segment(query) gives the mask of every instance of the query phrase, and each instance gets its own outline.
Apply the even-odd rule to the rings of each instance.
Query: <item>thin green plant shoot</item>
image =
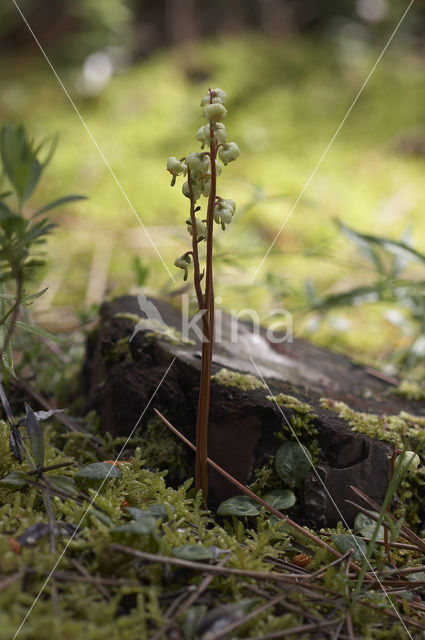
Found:
[[[68,202],[85,198],[79,195],[70,195],[62,197],[31,211],[26,211],[24,206],[36,188],[45,169],[54,154],[58,137],[46,138],[37,144],[30,139],[23,125],[6,124],[0,131],[0,154],[1,158],[0,173],[0,358],[3,378],[15,375],[12,350],[12,338],[16,329],[51,338],[56,339],[35,324],[19,320],[20,311],[44,293],[46,289],[33,293],[28,293],[26,289],[45,263],[41,249],[48,235],[56,225],[49,220],[45,213]],[[4,190],[3,181],[7,184]]]
[[[227,134],[225,126],[222,122],[227,113],[226,105],[226,94],[220,88],[208,90],[207,95],[202,98],[201,105],[206,123],[197,130],[196,138],[201,144],[201,152],[191,153],[180,159],[171,156],[167,162],[167,169],[172,175],[171,185],[174,186],[178,175],[188,176],[182,187],[183,194],[189,199],[189,216],[186,222],[188,231],[192,239],[192,248],[174,261],[176,266],[184,270],[184,280],[187,280],[189,267],[193,261],[193,280],[199,311],[202,316],[202,354],[200,386],[196,435],[196,453],[195,488],[202,491],[203,499],[207,502],[208,490],[208,482],[207,443],[210,400],[211,372],[214,338],[214,290],[213,267],[213,238],[214,222],[220,225],[223,231],[232,221],[235,211],[235,201],[217,196],[217,177],[222,173],[222,166],[217,157],[226,165],[237,158],[240,152],[236,142],[227,142]],[[199,251],[199,243],[206,243],[205,268],[201,270]],[[198,203],[202,195],[207,199],[206,213],[201,214],[202,207]]]

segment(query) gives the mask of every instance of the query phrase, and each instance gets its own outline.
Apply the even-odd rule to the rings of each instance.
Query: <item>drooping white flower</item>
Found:
[[[230,162],[236,160],[240,154],[240,151],[237,144],[234,142],[230,142],[225,144],[219,149],[218,154],[220,159],[226,166]]]
[[[190,255],[186,254],[181,255],[180,257],[175,259],[174,264],[177,267],[184,270],[184,281],[186,281],[188,276],[188,267],[190,266],[191,260]]]
[[[200,183],[191,179],[192,192],[194,200],[198,200],[201,194],[201,187]],[[190,193],[189,184],[187,180],[183,185],[182,188],[182,193],[188,198],[190,198]]]
[[[186,166],[183,162],[172,156],[168,158],[167,163],[167,170],[173,175],[178,175],[182,174],[185,175],[187,171],[187,167]]]
[[[191,173],[191,177],[194,179],[200,179],[206,176],[210,168],[210,159],[208,153],[190,153],[186,158],[186,163]]]
[[[202,220],[195,216],[196,228],[196,237],[198,241],[205,239],[207,234],[207,230],[206,226]],[[193,229],[192,224],[190,219],[186,220],[187,225],[187,229],[191,236],[192,234],[193,236]]]

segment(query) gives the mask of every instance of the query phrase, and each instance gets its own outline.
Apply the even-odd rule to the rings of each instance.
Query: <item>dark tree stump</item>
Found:
[[[284,393],[309,404],[316,415],[314,422],[320,451],[317,473],[310,473],[305,482],[302,520],[310,525],[333,526],[343,517],[350,526],[356,513],[344,500],[354,498],[349,485],[357,486],[378,502],[382,501],[387,487],[389,445],[356,432],[332,411],[322,408],[320,398],[324,396],[343,401],[358,411],[396,414],[403,410],[420,414],[421,406],[388,393],[392,385],[369,370],[353,363],[347,358],[317,347],[303,340],[295,339],[293,343],[270,344],[264,331],[255,339],[248,324],[239,323],[237,344],[232,343],[225,337],[230,335],[230,318],[224,316],[223,340],[215,348],[213,374],[224,368],[256,374],[253,359],[274,395]],[[135,314],[143,318],[136,297],[126,296],[102,305],[98,329],[89,339],[83,377],[89,408],[100,413],[101,430],[126,437],[140,420],[140,430],[153,416],[153,407],[159,408],[173,424],[194,443],[200,372],[200,342],[193,333],[194,344],[172,344],[145,327],[138,331],[130,342],[137,318],[124,314]],[[279,446],[275,434],[286,422],[296,411],[282,407],[282,411],[267,398],[268,391],[261,389],[243,390],[213,382],[212,387],[209,436],[209,456],[243,483],[253,482],[255,468],[263,465]],[[235,494],[234,487],[211,469],[210,474],[210,505],[213,509],[225,498]],[[181,312],[161,301],[154,300],[157,309],[170,327],[181,330]],[[154,394],[154,399],[141,418],[143,412]],[[194,461],[194,453],[188,450],[187,455]],[[329,493],[330,497],[319,480],[318,474]],[[173,363],[164,380],[165,371]]]

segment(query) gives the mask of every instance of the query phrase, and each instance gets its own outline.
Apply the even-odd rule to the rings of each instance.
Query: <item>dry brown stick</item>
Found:
[[[405,625],[409,624],[418,628],[425,630],[425,626],[413,619],[406,616],[402,615],[398,612],[390,609],[384,609],[359,598],[356,600],[363,606],[370,608],[379,612],[382,614],[386,614],[390,617],[395,618],[402,621]]]
[[[223,567],[216,565],[210,565],[199,562],[185,560],[169,556],[164,556],[141,551],[116,543],[110,545],[111,549],[136,557],[149,562],[156,562],[166,564],[172,564],[182,567],[207,573],[212,573],[218,575],[234,575],[263,580],[269,580],[281,582],[286,582],[299,585],[302,578],[299,574],[286,574],[274,572],[263,572]]]
[[[24,570],[20,570],[10,575],[0,582],[0,591],[12,585],[18,580],[25,575],[25,571]]]
[[[207,458],[207,463],[236,486],[240,490],[277,517],[282,520],[297,532],[310,539],[315,544],[324,548],[330,553],[338,558],[343,555],[318,537],[306,530],[300,525],[276,509],[256,495],[217,464],[209,458]],[[171,429],[182,441],[196,452],[196,447],[182,434],[154,407],[154,411],[167,427]],[[360,566],[351,561],[350,566],[356,571],[360,573]]]
[[[249,640],[273,640],[278,639],[285,637],[289,635],[300,635],[307,632],[311,631],[315,631],[336,625],[341,621],[337,618],[336,620],[326,621],[320,622],[303,625],[289,629],[282,630],[273,632],[269,634],[249,638]],[[243,640],[248,640],[244,638]]]
[[[171,614],[165,616],[166,620],[166,624],[153,636],[151,640],[159,640],[164,634],[173,625],[177,618],[181,617],[186,612],[189,607],[193,605],[200,596],[207,588],[216,576],[211,574],[204,577],[204,578],[198,586],[183,602],[179,601],[177,610],[171,619]],[[218,566],[224,566],[229,558],[229,555],[225,555],[218,564]]]
[[[73,460],[69,461],[65,461],[61,463],[58,463],[42,467],[41,467],[27,471],[25,472],[29,475],[35,475],[49,471],[65,467],[71,466],[76,464],[77,463]]]
[[[396,542],[389,542],[390,546],[401,549],[417,551],[418,549],[417,545],[408,544]],[[366,542],[370,542],[371,538],[367,537],[357,536],[357,537]],[[327,532],[321,532],[321,535],[328,537],[330,537],[335,534]],[[375,544],[384,545],[384,540],[379,540],[379,539],[375,541]]]
[[[414,544],[415,544],[423,551],[425,551],[425,540],[423,540],[419,537],[405,525],[402,525],[400,535]],[[381,506],[368,497],[366,494],[356,487],[350,485],[350,487],[353,491],[355,493],[374,509],[380,513]],[[387,516],[395,523],[397,522],[396,518],[390,514]],[[377,519],[377,516],[371,515],[372,519]],[[385,522],[381,523],[385,526],[386,524]]]
[[[136,581],[122,580],[111,578],[104,578],[90,575],[86,576],[68,571],[57,571],[54,575],[56,580],[63,582],[81,582],[96,585],[115,586],[120,587],[125,586],[136,587],[141,585]],[[44,575],[48,576],[49,572],[44,572]]]
[[[355,640],[351,610],[350,594],[348,577],[350,568],[349,566],[349,562],[347,559],[345,569],[346,580],[345,585],[345,591],[347,602],[346,608],[345,609],[345,613],[346,625],[348,636],[350,640]],[[354,551],[350,549],[349,551],[350,555]]]
[[[415,544],[416,551],[417,550],[425,551],[425,541],[420,538],[415,534],[411,530],[404,526],[402,526],[400,531],[399,536]],[[373,520],[377,521],[379,516],[365,508],[350,500],[345,500],[346,503],[354,506],[357,510],[366,515]],[[385,529],[391,528],[390,527],[389,523],[384,521],[380,525]],[[398,522],[392,515],[387,513],[387,517],[391,518],[394,523]]]
[[[350,548],[348,551],[344,553],[341,557],[336,559],[325,566],[321,568],[310,574],[309,578],[305,581],[307,582],[310,581],[314,578],[320,577],[321,575],[327,571],[329,567],[335,566],[343,562],[351,555],[352,555],[352,551]]]
[[[96,437],[91,435],[67,416],[62,413],[57,413],[56,416],[59,421],[71,431],[77,432],[88,436],[88,440],[100,455],[106,458],[108,455],[102,446],[102,442]],[[46,399],[23,380],[19,378],[17,382],[21,388],[25,390],[29,394],[46,410],[51,410],[54,408]]]
[[[78,562],[75,558],[71,558],[71,562],[80,574],[86,578],[90,580],[101,594],[106,598],[104,599],[110,600],[111,596],[101,583],[98,581],[96,577],[92,576],[86,568]]]
[[[393,569],[391,570],[383,571],[381,575],[386,576],[388,576],[392,574],[407,574],[425,571],[425,565],[419,565],[416,567],[412,567],[412,566],[399,569]]]
[[[274,606],[283,600],[288,595],[285,593],[283,594],[279,594],[265,603],[257,607],[252,611],[235,621],[223,627],[218,631],[214,634],[208,633],[208,640],[218,640],[229,633],[230,633],[250,620],[256,617],[261,613],[269,608]]]

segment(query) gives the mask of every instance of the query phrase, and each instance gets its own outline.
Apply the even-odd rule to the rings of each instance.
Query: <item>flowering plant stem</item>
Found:
[[[207,449],[211,380],[211,372],[214,341],[214,296],[213,273],[213,236],[214,212],[216,193],[216,165],[217,145],[214,137],[213,126],[210,124],[210,146],[211,182],[207,211],[207,234],[205,288],[205,295],[202,300],[202,291],[197,295],[200,308],[203,312],[203,336],[201,373],[196,436],[196,443],[195,489],[202,490],[203,500],[207,503],[208,491],[208,474]],[[197,250],[197,238],[195,233],[192,237],[195,278],[200,286],[199,260]],[[191,217],[193,228],[197,229],[194,218],[194,202],[191,196]]]
[[[201,150],[207,145],[208,151],[189,154],[181,159],[171,156],[167,162],[167,169],[172,176],[171,186],[175,185],[176,177],[180,175],[188,176],[181,191],[190,200],[190,217],[186,222],[188,231],[192,238],[192,250],[186,252],[174,261],[175,266],[184,271],[184,281],[188,276],[188,270],[192,258],[194,267],[194,286],[202,322],[202,352],[201,371],[196,432],[196,460],[195,483],[196,490],[201,490],[204,502],[208,500],[208,464],[207,459],[208,428],[211,388],[211,373],[214,342],[214,290],[213,267],[213,235],[214,223],[219,224],[224,231],[231,222],[235,212],[235,201],[217,196],[217,177],[223,169],[217,159],[217,155],[225,165],[239,157],[239,148],[235,142],[227,142],[226,128],[221,121],[227,114],[225,92],[218,88],[208,90],[208,94],[202,98],[201,103],[207,124],[200,127],[196,135],[197,140],[201,142]],[[208,197],[206,218],[202,220],[195,215],[202,208],[196,204],[201,196]],[[201,274],[198,245],[202,241],[206,242],[205,270]],[[205,286],[203,291],[201,282],[205,275]]]

